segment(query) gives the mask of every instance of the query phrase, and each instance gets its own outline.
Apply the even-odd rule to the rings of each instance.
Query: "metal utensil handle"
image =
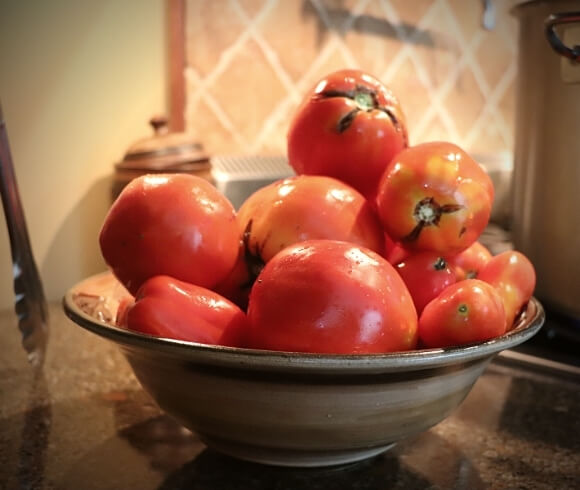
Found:
[[[22,342],[31,363],[38,366],[42,365],[48,337],[48,312],[43,287],[33,255],[24,214],[16,181],[3,113],[0,104],[0,192],[9,235],[13,267],[13,275],[15,299],[15,309],[18,316],[18,326],[22,335]]]
[[[544,22],[545,34],[553,50],[562,56],[576,62],[580,62],[580,45],[569,47],[565,45],[556,32],[555,27],[562,24],[580,23],[580,12],[564,12],[549,15]]]

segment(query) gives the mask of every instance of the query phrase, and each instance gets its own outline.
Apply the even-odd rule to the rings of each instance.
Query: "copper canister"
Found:
[[[153,135],[137,141],[129,147],[122,160],[115,165],[115,174],[112,189],[112,199],[116,199],[120,192],[131,180],[144,174],[159,173],[186,173],[198,176],[213,183],[210,158],[205,151],[202,144],[194,140],[189,134],[169,131],[167,118],[163,116],[156,116],[149,121],[153,131]]]

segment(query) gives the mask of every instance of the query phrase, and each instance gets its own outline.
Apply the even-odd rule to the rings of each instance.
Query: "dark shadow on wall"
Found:
[[[106,267],[100,253],[98,241],[98,236],[102,223],[111,204],[111,194],[112,176],[108,176],[97,179],[64,219],[55,234],[43,262],[39,264],[41,276],[44,281],[45,292],[49,300],[57,300],[63,296],[66,291],[78,281],[90,275],[104,271]],[[52,278],[49,283],[46,278]]]
[[[317,23],[317,44],[321,46],[330,30],[337,32],[340,36],[344,36],[349,30],[370,35],[396,39],[413,44],[424,45],[432,48],[438,43],[434,36],[441,36],[436,33],[402,22],[396,25],[391,23],[387,18],[378,17],[367,14],[354,13],[346,4],[344,0],[326,0],[320,4],[326,19],[322,18],[319,8],[314,6],[310,0],[303,0],[301,8],[303,20],[314,19]]]

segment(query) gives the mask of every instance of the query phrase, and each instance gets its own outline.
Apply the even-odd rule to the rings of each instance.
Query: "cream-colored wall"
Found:
[[[121,158],[129,144],[150,133],[147,122],[152,114],[166,112],[165,15],[164,0],[72,0],[30,1],[0,0],[0,97],[7,125],[16,173],[34,251],[47,296],[50,300],[59,300],[68,287],[83,277],[104,269],[97,245],[98,230],[109,204],[109,189],[114,163]],[[0,229],[0,308],[13,305],[12,272],[8,235],[4,225]]]

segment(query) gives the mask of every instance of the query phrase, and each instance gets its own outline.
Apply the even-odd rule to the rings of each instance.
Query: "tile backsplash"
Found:
[[[293,112],[306,92],[324,75],[341,68],[360,68],[374,75],[388,85],[400,99],[407,119],[411,144],[432,140],[450,140],[475,153],[500,153],[513,150],[514,88],[517,66],[517,21],[509,12],[516,0],[491,0],[494,24],[491,30],[483,28],[484,1],[475,0],[186,0],[186,90],[185,127],[213,153],[281,154],[286,152],[286,131]]]

